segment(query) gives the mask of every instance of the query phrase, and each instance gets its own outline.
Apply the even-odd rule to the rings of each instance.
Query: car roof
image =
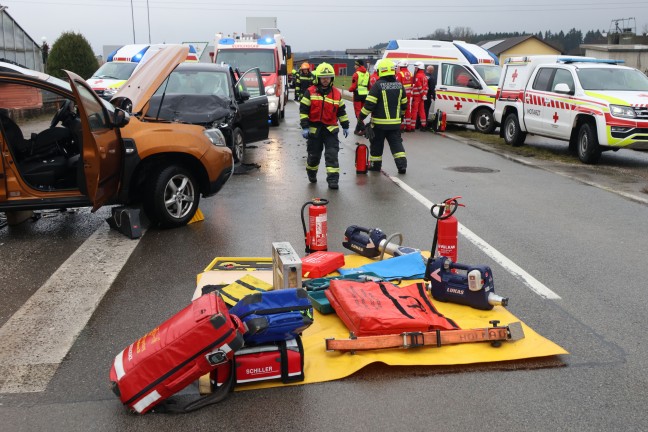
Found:
[[[29,69],[10,63],[0,61],[0,74],[4,75],[6,74],[13,75],[17,74],[24,75],[43,81],[61,88],[69,92],[71,89],[68,82],[59,78],[37,71]]]
[[[183,70],[206,71],[218,71],[228,73],[231,69],[231,67],[227,65],[216,64],[212,63],[192,63],[186,62],[178,65],[177,70]]]

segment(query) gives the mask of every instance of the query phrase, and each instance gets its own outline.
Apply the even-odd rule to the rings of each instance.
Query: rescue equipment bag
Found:
[[[255,293],[269,291],[273,289],[272,285],[257,278],[251,275],[246,275],[230,284],[216,285],[206,285],[202,287],[202,294],[204,294],[215,291],[221,295],[228,308],[233,306],[246,296]]]
[[[445,317],[436,310],[427,296],[423,282],[403,287],[399,287],[387,282],[359,282],[344,280],[332,280],[329,288],[325,293],[337,314],[351,332],[356,336],[363,336],[397,334],[408,332],[439,330],[452,330],[460,328],[451,320]]]
[[[119,397],[122,403],[136,413],[143,414],[157,406],[171,396],[186,387],[201,376],[209,373],[218,366],[231,360],[235,351],[243,346],[243,338],[237,326],[240,322],[229,315],[227,308],[220,297],[213,292],[195,300],[188,306],[120,352],[114,359],[110,372],[110,379],[114,393]],[[180,407],[176,411],[184,412],[196,409],[224,398],[226,395],[216,395],[211,399],[195,401],[190,405]]]
[[[236,352],[233,362],[224,363],[212,371],[210,375],[212,390],[219,388],[228,381],[231,372],[231,365],[235,363],[235,378],[234,385],[244,384],[272,380],[280,380],[284,383],[299,382],[304,380],[304,353],[301,338],[297,335],[294,339],[264,344],[252,347],[246,347]]]
[[[255,345],[276,341],[293,339],[300,334],[313,323],[313,307],[305,289],[301,288],[292,288],[271,291],[249,295],[245,297],[230,309],[230,313],[238,317],[243,323],[245,329],[244,338],[246,346]]]

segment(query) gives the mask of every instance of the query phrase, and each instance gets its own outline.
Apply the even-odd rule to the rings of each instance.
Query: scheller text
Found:
[[[268,367],[260,368],[254,368],[246,369],[246,374],[249,375],[254,375],[263,374],[271,372],[273,372],[273,370],[272,366],[266,366]]]

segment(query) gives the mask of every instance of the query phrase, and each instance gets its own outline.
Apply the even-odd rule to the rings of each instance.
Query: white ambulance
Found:
[[[132,44],[123,46],[113,52],[106,58],[106,62],[87,80],[86,80],[93,90],[102,98],[109,100],[137,69],[156,53],[161,50],[164,44]],[[189,45],[189,51],[186,61],[198,61],[197,53],[194,46]]]
[[[227,64],[242,72],[258,67],[261,72],[269,105],[269,115],[272,126],[278,126],[285,113],[285,106],[288,100],[287,62],[292,56],[290,46],[286,44],[279,30],[275,28],[260,29],[260,34],[244,34],[237,38],[226,37],[221,33],[216,34],[214,48],[215,46],[214,63]]]
[[[516,146],[522,145],[527,134],[539,135],[569,142],[569,149],[576,154],[583,163],[593,164],[598,161],[602,151],[624,148],[648,150],[648,78],[638,70],[616,64],[618,60],[602,60],[589,57],[546,56],[510,57],[505,63],[496,104],[495,119],[502,124],[500,132],[506,143]]]
[[[416,40],[393,40],[388,43],[383,56],[397,63],[403,60],[408,62],[410,70],[414,62],[420,61],[426,65],[434,65],[437,77],[436,92],[436,100],[430,113],[439,109],[447,114],[447,122],[454,123],[473,124],[478,131],[490,134],[496,127],[493,117],[494,102],[501,71],[497,57],[488,51],[476,45],[460,41]]]

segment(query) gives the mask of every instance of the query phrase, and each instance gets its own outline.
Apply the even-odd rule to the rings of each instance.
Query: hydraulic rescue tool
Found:
[[[407,349],[425,346],[434,347],[456,344],[484,342],[491,342],[492,347],[500,347],[503,340],[513,342],[525,338],[521,323],[517,321],[506,326],[499,326],[499,320],[490,321],[493,327],[461,330],[436,330],[425,332],[405,332],[400,334],[373,336],[361,336],[355,338],[352,334],[350,339],[337,339],[331,338],[325,339],[326,351],[359,351],[392,348],[403,348]]]
[[[362,256],[369,258],[374,258],[380,256],[382,261],[384,253],[394,256],[394,257],[419,252],[421,250],[413,248],[401,246],[403,239],[402,234],[396,232],[388,237],[378,228],[368,228],[352,225],[347,228],[345,232],[345,238],[342,244],[346,248],[355,252]],[[400,243],[393,243],[392,240],[396,237],[400,238]]]
[[[493,275],[491,269],[487,266],[471,266],[452,262],[449,258],[445,257],[429,258],[426,268],[425,279],[430,282],[432,295],[434,299],[445,302],[450,302],[465,305],[482,310],[491,310],[496,305],[507,306],[508,298],[502,297],[494,293]],[[459,269],[463,272],[455,272]]]
[[[314,198],[310,201],[305,203],[301,209],[301,218],[305,239],[305,252],[309,254],[316,251],[327,251],[327,210],[326,206],[329,201],[323,198]],[[308,231],[304,216],[304,209],[309,206],[308,215]]]

